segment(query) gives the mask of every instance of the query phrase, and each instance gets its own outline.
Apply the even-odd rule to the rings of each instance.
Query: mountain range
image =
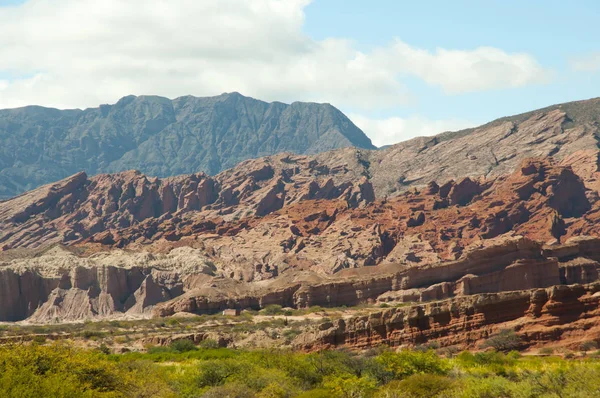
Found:
[[[135,171],[97,174],[78,172],[0,203],[0,321],[50,322],[108,318],[209,314],[228,309],[261,309],[273,304],[294,308],[378,305],[369,315],[359,314],[309,327],[292,341],[296,347],[313,350],[337,346],[362,349],[384,344],[395,346],[435,342],[443,347],[473,348],[494,333],[504,329],[516,330],[523,347],[558,346],[568,348],[586,341],[600,341],[600,250],[600,98],[557,105],[494,121],[476,128],[415,139],[378,150],[348,146],[321,153],[303,154],[286,152],[245,160],[213,175],[202,172],[162,178]],[[317,152],[311,144],[304,152]]]
[[[116,103],[83,110],[62,110],[32,106],[15,109],[0,110],[0,198],[8,198],[47,183],[59,180],[80,171],[95,174],[135,169],[152,176],[163,177],[202,171],[212,175],[231,167],[244,160],[286,151],[302,154],[312,154],[339,148],[352,146],[374,150],[371,140],[341,112],[329,104],[295,102],[289,105],[278,102],[268,103],[234,93],[227,93],[214,97],[199,98],[187,95],[173,100],[156,96],[126,96]]]

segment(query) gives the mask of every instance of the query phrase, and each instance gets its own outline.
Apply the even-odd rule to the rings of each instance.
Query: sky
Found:
[[[588,0],[561,1],[467,0],[417,2],[405,0],[189,0],[0,0],[0,108],[40,105],[61,108],[86,108],[114,102],[125,95],[159,95],[174,98],[185,95],[208,96],[235,91],[261,100],[286,102],[301,101],[328,102],[345,112],[379,147],[415,137],[475,126],[503,116],[521,113],[553,104],[600,96],[599,2]]]

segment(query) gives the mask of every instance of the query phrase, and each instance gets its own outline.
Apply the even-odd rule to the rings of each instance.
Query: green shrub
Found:
[[[205,348],[197,349],[190,340],[180,340],[167,347],[149,347],[147,352],[131,352],[124,354],[108,354],[108,347],[101,345],[99,349],[76,349],[52,342],[47,345],[27,344],[0,346],[0,397],[84,397],[105,398],[246,397],[273,398],[302,397],[306,398],[339,397],[381,398],[414,397],[464,398],[511,397],[519,398],[566,397],[578,398],[600,396],[600,359],[592,356],[579,360],[562,359],[558,356],[542,357],[521,356],[518,352],[487,351],[475,353],[463,352],[451,359],[442,358],[433,351],[393,351],[382,347],[361,353],[332,350],[310,353],[295,352],[278,348],[259,350],[243,350],[211,348],[215,342],[207,339]],[[85,328],[100,328],[106,326],[94,324]]]
[[[268,315],[282,315],[283,313],[282,306],[277,304],[272,304],[265,306],[265,308],[260,311],[261,314]]]
[[[237,374],[243,373],[242,374],[247,375],[250,367],[246,364],[232,359],[226,359],[224,360],[211,360],[202,362],[199,367],[199,374],[197,378],[197,384],[201,387],[211,387],[223,385],[227,379],[231,378]]]
[[[510,381],[502,377],[495,376],[482,378],[478,377],[468,377],[462,380],[460,384],[456,388],[454,392],[451,396],[458,398],[510,398],[515,396],[512,391],[512,386]]]
[[[129,367],[121,366],[94,351],[79,350],[56,344],[43,346],[35,345],[7,346],[0,347],[0,396],[5,397],[126,397],[133,396],[132,391],[143,391],[143,386],[147,378],[152,379],[152,383],[156,388],[152,396],[161,397],[167,397],[171,393],[169,388],[154,371],[146,371],[142,374],[136,374],[136,370]]]
[[[431,398],[439,396],[443,392],[449,390],[453,385],[452,380],[447,377],[433,374],[414,374],[401,381],[393,381],[384,387],[375,397],[396,398]]]
[[[465,370],[470,371],[476,371],[480,374],[490,376],[495,375],[508,376],[512,370],[512,366],[516,364],[518,357],[513,354],[504,354],[500,352],[493,351],[473,353],[467,352],[466,351],[459,354],[456,358],[455,363]]]
[[[332,397],[357,398],[370,397],[376,390],[376,382],[368,377],[359,377],[352,375],[336,375],[334,376],[328,376],[323,382],[323,386],[330,391]]]
[[[37,344],[44,344],[46,341],[46,337],[43,335],[37,335],[33,337],[32,341]]]
[[[219,344],[216,340],[212,339],[206,339],[202,341],[201,341],[199,345],[199,348],[204,349],[217,349],[219,348]]]
[[[385,352],[378,356],[376,360],[383,365],[384,369],[391,374],[393,379],[401,379],[416,374],[422,374],[426,373],[439,375],[443,375],[447,374],[451,367],[448,361],[439,357],[435,352],[431,351],[424,352],[404,350],[396,353],[390,352]]]
[[[283,334],[284,339],[285,337],[285,341],[288,345],[289,344],[293,341],[295,337],[302,333],[303,332],[299,329],[292,328],[294,329],[289,329],[284,331]]]
[[[594,341],[588,341],[581,343],[579,348],[581,352],[586,352],[599,349],[598,348],[598,344]]]
[[[84,330],[81,334],[81,335],[84,339],[97,340],[106,336],[105,332],[90,330]]]
[[[180,353],[197,350],[197,348],[193,341],[192,341],[188,339],[184,339],[180,340],[176,340],[171,342],[169,346],[170,349],[172,350]]]
[[[103,343],[98,347],[98,351],[106,355],[110,354],[111,352],[107,345],[104,343]]]
[[[330,390],[322,388],[317,388],[319,389],[315,389],[307,391],[306,391],[300,394],[297,398],[330,398],[331,394]]]
[[[518,350],[522,345],[522,340],[513,330],[505,329],[487,339],[482,345],[483,348],[492,348],[497,351],[504,352],[508,352],[514,350]]]
[[[210,389],[201,396],[204,398],[252,398],[256,395],[243,384],[235,384],[231,383],[226,385],[215,387]]]

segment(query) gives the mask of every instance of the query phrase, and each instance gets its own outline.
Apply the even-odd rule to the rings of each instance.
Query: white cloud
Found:
[[[574,58],[570,60],[570,65],[572,69],[578,71],[591,72],[600,71],[600,52],[596,52],[582,57]]]
[[[552,73],[542,68],[531,55],[523,53],[509,54],[499,49],[491,47],[480,47],[470,51],[458,50],[450,50],[439,48],[432,52],[416,48],[397,39],[391,47],[375,50],[371,61],[381,64],[385,64],[388,68],[398,72],[416,76],[431,85],[442,87],[447,94],[456,94],[494,89],[510,88],[519,87],[530,84],[546,83],[550,80]]]
[[[512,87],[542,82],[548,73],[528,54],[509,54],[495,48],[479,48],[471,51],[437,50],[433,53],[410,46],[398,40],[387,47],[365,52],[356,51],[351,41],[335,38],[316,41],[303,34],[304,8],[310,0],[30,0],[21,6],[0,8],[0,72],[21,76],[0,87],[0,108],[33,104],[62,107],[83,107],[112,102],[127,94],[153,94],[175,97],[189,94],[201,96],[236,91],[266,100],[330,102],[338,106],[358,110],[402,105],[412,99],[402,83],[403,76],[412,75],[451,94],[498,88]]]
[[[452,119],[440,120],[431,120],[417,116],[413,116],[406,118],[393,117],[385,119],[376,119],[357,114],[350,114],[349,116],[352,121],[372,139],[373,144],[379,147],[405,141],[411,138],[422,136],[432,136],[447,131],[454,131],[472,127],[476,124],[465,120]]]

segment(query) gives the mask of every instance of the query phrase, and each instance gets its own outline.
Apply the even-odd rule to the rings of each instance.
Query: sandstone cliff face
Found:
[[[443,347],[477,348],[478,343],[503,329],[515,329],[522,340],[523,348],[552,342],[554,348],[572,345],[575,349],[579,341],[600,339],[600,328],[598,324],[600,297],[600,283],[585,285],[555,286],[547,288],[467,296],[447,300],[400,308],[390,308],[368,315],[339,320],[323,324],[297,337],[295,341],[296,348],[307,350],[317,350],[335,347],[345,347],[364,349],[384,344],[392,346],[413,346],[435,341]]]
[[[269,304],[279,304],[286,307],[305,308],[316,305],[328,307],[345,305],[350,306],[370,302],[425,302],[463,296],[548,287],[570,282],[590,283],[597,280],[599,263],[593,260],[579,258],[577,253],[569,255],[570,260],[561,264],[559,257],[545,257],[541,244],[519,237],[500,241],[488,247],[469,252],[461,260],[399,269],[393,271],[389,268],[379,270],[379,274],[330,277],[289,281],[282,287],[280,283],[245,284],[246,289],[230,289],[219,291],[192,290],[181,296],[156,306],[153,314],[160,316],[172,315],[178,312],[211,313],[228,308],[262,308]]]
[[[117,251],[109,253],[100,253],[92,257],[82,258],[64,248],[56,247],[40,255],[0,262],[0,321],[14,321],[27,320],[33,322],[75,321],[110,316],[122,313],[137,317],[146,315],[156,304],[181,295],[185,288],[185,279],[190,275],[212,275],[213,269],[205,257],[196,250],[185,248],[175,250],[168,255],[155,255],[147,253],[134,254]]]

